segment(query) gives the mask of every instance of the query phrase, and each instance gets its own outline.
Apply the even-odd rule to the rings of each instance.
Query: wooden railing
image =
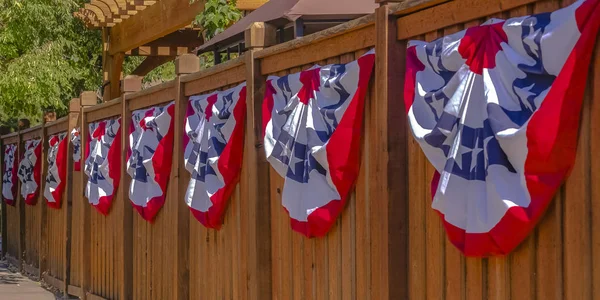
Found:
[[[71,113],[67,118],[1,137],[2,144],[19,144],[30,138],[81,128],[84,146],[88,123],[104,119],[123,117],[121,182],[109,216],[103,216],[92,209],[83,194],[85,175],[75,171],[69,153],[69,181],[61,210],[47,209],[41,195],[37,206],[26,206],[20,198],[16,207],[3,206],[3,251],[12,263],[68,293],[91,299],[516,299],[591,299],[598,296],[595,289],[600,262],[593,256],[600,244],[598,225],[599,158],[595,157],[600,140],[599,127],[592,121],[600,118],[596,92],[600,63],[596,54],[584,107],[576,167],[535,232],[513,253],[505,257],[484,259],[465,258],[446,239],[439,218],[430,207],[429,184],[433,169],[408,131],[403,100],[404,56],[408,39],[430,40],[479,24],[489,17],[509,17],[554,10],[567,3],[555,0],[474,0],[434,1],[418,0],[383,5],[373,14],[297,40],[272,46],[265,24],[254,24],[246,33],[247,52],[239,58],[198,72],[198,57],[183,54],[176,61],[177,79],[140,92],[139,79],[125,78],[121,97],[96,105],[95,93],[87,92],[71,102]],[[282,178],[267,164],[262,143],[262,104],[267,76],[295,73],[317,64],[343,63],[353,61],[372,47],[377,51],[375,68],[367,96],[361,152],[362,156],[358,182],[341,216],[326,238],[307,239],[291,230],[288,217],[281,205]],[[247,85],[247,109],[243,163],[240,182],[232,195],[221,231],[206,229],[192,217],[183,199],[190,176],[183,166],[182,130],[189,96],[227,89],[245,81]],[[174,158],[165,204],[152,225],[133,211],[128,198],[129,177],[125,172],[128,120],[133,110],[171,102],[176,104]]]

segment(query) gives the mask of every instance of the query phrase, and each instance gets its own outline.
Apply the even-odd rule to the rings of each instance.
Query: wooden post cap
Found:
[[[262,22],[254,22],[246,29],[244,35],[246,48],[251,49],[268,47],[276,44],[276,28],[272,25]]]
[[[18,120],[18,129],[21,130],[26,129],[30,127],[30,121],[27,119],[23,118]]]
[[[199,58],[194,54],[189,53],[178,56],[175,61],[175,72],[177,75],[188,74],[194,73],[199,71],[200,67],[200,62]]]
[[[43,120],[45,123],[49,122],[56,121],[56,112],[52,111],[46,111],[43,116]]]
[[[121,92],[124,93],[128,93],[137,92],[141,90],[142,86],[142,77],[134,75],[127,75],[122,81],[121,88]]]
[[[80,112],[81,102],[79,98],[73,98],[69,103],[69,112]]]
[[[97,97],[96,92],[92,91],[83,91],[80,96],[80,100],[81,106],[93,106],[97,104]]]

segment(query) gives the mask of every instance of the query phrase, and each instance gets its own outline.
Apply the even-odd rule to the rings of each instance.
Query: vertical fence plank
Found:
[[[590,145],[591,161],[589,165],[590,170],[591,200],[591,220],[592,224],[591,229],[592,237],[591,235],[592,271],[592,298],[596,299],[600,298],[600,265],[598,255],[600,252],[600,168],[600,158],[594,154],[600,152],[600,143],[598,137],[600,137],[600,122],[596,121],[592,121],[590,125]],[[597,40],[595,48],[591,72],[591,79],[590,81],[593,85],[590,108],[590,120],[600,120],[600,94],[597,83],[600,79],[600,40]]]
[[[271,221],[269,189],[269,166],[266,160],[262,140],[262,96],[264,95],[266,78],[261,75],[260,65],[254,55],[256,50],[269,45],[266,37],[273,35],[275,29],[263,24],[262,28],[253,25],[257,30],[247,30],[245,34],[246,46],[251,49],[246,54],[247,106],[245,152],[244,161],[242,168],[247,180],[247,184],[241,186],[241,203],[248,203],[247,210],[249,224],[243,224],[247,226],[245,242],[248,248],[247,269],[249,300],[272,299],[271,280]],[[263,32],[258,35],[257,31]]]
[[[81,296],[83,300],[87,299],[87,294],[91,287],[91,264],[92,264],[90,251],[94,249],[91,245],[92,241],[90,234],[91,221],[90,218],[90,207],[83,192],[87,181],[84,170],[85,166],[85,155],[87,147],[89,132],[86,115],[83,111],[83,106],[82,104],[80,120],[81,144],[82,149],[81,170],[80,175],[82,207],[83,207],[83,228],[81,236],[82,238],[82,248],[81,269]],[[81,103],[95,102],[96,97],[94,92],[84,92],[80,95]]]
[[[563,292],[564,281],[563,276],[563,252],[562,245],[563,241],[562,228],[563,201],[564,187],[561,187],[550,204],[547,211],[537,227],[536,233],[537,237],[535,246],[536,250],[536,283],[539,288],[536,290],[537,299],[544,300],[555,300],[564,299]],[[558,1],[554,0],[545,0],[536,2],[533,6],[533,13],[540,13],[553,11],[559,8]]]
[[[77,267],[76,263],[72,263],[72,250],[71,248],[73,239],[72,234],[73,233],[72,226],[73,203],[74,187],[74,174],[73,147],[70,134],[77,127],[81,108],[81,102],[79,98],[75,98],[70,101],[69,106],[68,126],[66,140],[67,138],[67,181],[65,184],[65,200],[63,205],[64,213],[65,239],[64,266],[63,270],[64,290],[63,296],[67,299],[69,292],[69,286],[71,283],[71,269],[73,266]]]
[[[586,94],[583,101],[576,158],[574,167],[565,185],[564,230],[564,273],[565,287],[564,291],[566,299],[591,299],[591,251],[590,213],[591,209],[589,165],[590,161],[589,143],[590,135],[590,105],[591,99],[590,95],[592,83],[590,78],[587,85]]]
[[[54,225],[53,219],[49,222],[48,215],[48,208],[44,194],[45,185],[46,185],[45,177],[48,168],[47,155],[48,148],[49,148],[46,123],[52,121],[56,120],[56,115],[52,113],[53,114],[44,114],[42,118],[41,140],[40,141],[42,149],[41,158],[41,170],[39,186],[39,199],[38,203],[40,211],[40,221],[38,225],[40,234],[38,243],[39,243],[38,263],[40,279],[43,279],[43,273],[48,271],[48,259],[50,248],[56,249],[55,240],[51,241],[48,240],[48,227]],[[52,228],[53,231],[56,228]]]
[[[129,77],[124,80],[121,91],[121,177],[119,189],[122,198],[120,203],[114,203],[120,206],[119,211],[123,214],[119,216],[121,221],[116,227],[120,232],[118,240],[120,245],[117,253],[119,265],[117,268],[119,284],[119,289],[118,293],[120,299],[128,300],[134,298],[133,291],[133,264],[133,226],[133,208],[130,202],[128,193],[130,182],[130,178],[126,171],[127,157],[129,146],[129,121],[131,118],[131,113],[128,102],[126,98],[127,94],[141,90],[141,78],[133,77]]]
[[[426,229],[426,235],[427,245],[426,249],[427,299],[444,299],[445,275],[445,252],[446,238],[440,218],[436,212],[431,209],[432,198],[430,184],[432,176],[435,170],[428,160],[425,163],[425,174],[426,178],[425,185],[421,187],[425,192],[426,198],[421,201],[426,201],[428,208],[425,215]],[[426,33],[424,37],[427,42],[432,41],[440,37],[438,31]],[[423,155],[421,150],[421,155]]]
[[[181,76],[185,74],[190,74],[199,71],[199,58],[194,55],[184,55],[176,58],[176,70],[178,76],[175,81],[175,85],[176,89],[175,94],[176,97],[175,102],[175,128],[176,132],[175,136],[174,155],[173,165],[176,166],[176,181],[173,183],[176,188],[175,198],[174,201],[177,201],[177,213],[175,223],[177,227],[177,256],[175,260],[176,268],[175,299],[186,299],[190,298],[189,287],[190,281],[189,276],[190,228],[189,210],[183,201],[188,182],[184,180],[187,176],[182,155],[184,151],[182,137],[183,133],[179,124],[184,124],[187,110],[188,100],[184,93],[184,87],[181,81]]]
[[[18,268],[21,272],[23,269],[24,259],[26,247],[25,246],[25,228],[26,224],[25,215],[25,206],[24,199],[20,196],[21,186],[20,180],[19,179],[17,198],[18,203],[19,225],[19,236],[18,259],[19,264]],[[21,159],[24,154],[24,146],[22,137],[21,132],[19,132],[18,149],[19,149],[18,154],[19,152],[18,158]],[[21,130],[29,127],[29,122],[27,119],[26,126],[18,129]]]

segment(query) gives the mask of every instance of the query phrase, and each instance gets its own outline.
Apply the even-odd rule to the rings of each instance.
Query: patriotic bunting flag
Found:
[[[2,179],[3,180],[2,191],[2,195],[5,202],[9,205],[14,206],[16,202],[17,184],[17,168],[18,170],[17,161],[17,144],[9,144],[5,146],[4,161],[4,167]]]
[[[186,169],[190,172],[191,177],[186,194],[185,200],[196,219],[208,228],[219,229],[223,221],[223,217],[227,202],[239,179],[242,161],[246,107],[246,84],[244,83],[234,88],[205,95],[190,97],[187,112],[184,139],[184,156]]]
[[[600,0],[579,1],[558,11],[506,20],[491,20],[482,25],[430,42],[412,42],[408,47],[405,98],[408,117],[414,136],[437,171],[432,182],[433,207],[442,217],[448,237],[455,246],[468,256],[485,256],[509,253],[530,233],[572,167],[575,159],[580,112],[590,60],[600,24]]]
[[[80,130],[79,128],[75,128],[71,131],[70,135],[71,143],[73,150],[72,158],[74,162],[74,170],[77,171],[81,171],[81,143]]]
[[[118,188],[120,179],[121,155],[121,119],[106,120],[89,124],[89,130],[88,143],[86,151],[89,153],[85,161],[84,171],[88,178],[86,186],[85,194],[88,199],[89,203],[95,207],[97,211],[105,215],[109,213],[112,201]]]
[[[351,63],[323,66],[315,66],[309,70],[281,77],[269,76],[263,107],[264,144],[268,161],[285,180],[282,196],[283,205],[290,216],[292,228],[308,237],[326,235],[340,213],[355,182],[359,171],[360,140],[365,97],[374,64],[375,51],[371,51]]]
[[[44,195],[48,206],[56,209],[60,208],[62,196],[66,181],[67,148],[66,133],[60,133],[49,137],[49,145],[47,158],[48,164],[48,169],[45,186]]]
[[[129,191],[129,197],[137,211],[145,220],[152,222],[154,218],[165,202],[166,190],[171,171],[174,133],[173,127],[174,115],[174,101],[165,106],[139,110],[132,112],[129,140],[130,151],[127,164],[127,172],[132,179]]]
[[[21,183],[21,194],[24,199],[26,204],[31,205],[36,205],[41,179],[41,154],[42,148],[41,143],[41,139],[32,139],[24,142],[24,154],[19,166],[18,173],[18,177]]]

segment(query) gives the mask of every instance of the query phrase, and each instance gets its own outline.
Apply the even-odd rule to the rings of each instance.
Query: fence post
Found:
[[[262,134],[262,102],[264,95],[266,79],[261,73],[259,60],[255,58],[255,53],[260,50],[276,43],[276,29],[271,25],[257,22],[252,24],[245,32],[245,45],[249,49],[246,53],[246,104],[247,104],[245,145],[242,172],[246,184],[240,186],[241,190],[241,199],[242,205],[247,205],[246,210],[248,224],[241,224],[247,228],[244,247],[247,247],[248,293],[248,298],[256,300],[272,298],[271,279],[271,226],[269,180],[269,167],[264,152]]]
[[[371,168],[368,175],[374,187],[369,192],[371,199],[378,199],[372,202],[371,218],[378,221],[372,223],[370,230],[372,238],[371,251],[371,267],[378,272],[372,273],[372,299],[408,299],[407,259],[408,255],[408,220],[407,189],[406,118],[402,101],[404,70],[405,45],[397,40],[396,18],[390,14],[389,5],[384,2],[376,11],[376,42],[375,79],[374,83],[375,95],[374,102],[371,106],[371,143],[378,146],[370,154],[375,167]],[[391,156],[395,159],[395,163],[390,163]]]
[[[1,242],[0,247],[1,251],[0,255],[0,259],[4,259],[7,252],[8,243],[7,242],[7,227],[6,229],[7,224],[6,217],[7,219],[6,206],[6,202],[3,196],[0,204],[1,214]],[[4,156],[5,148],[4,150],[5,143],[4,145],[4,140],[0,139],[0,177],[3,183],[4,170],[5,170],[4,160]],[[10,133],[10,128],[2,126],[0,129],[0,135],[5,135]]]
[[[17,194],[17,198],[19,209],[19,234],[18,257],[18,268],[22,273],[23,267],[23,259],[25,248],[25,205],[24,200],[21,196],[21,184],[19,179],[18,181]],[[19,135],[18,142],[18,159],[20,160],[24,153],[24,148],[21,131],[30,127],[30,121],[27,119],[20,119],[18,122]]]
[[[40,141],[42,149],[41,158],[41,171],[39,187],[38,203],[40,211],[40,229],[39,252],[38,262],[39,272],[39,280],[43,279],[43,273],[47,271],[48,242],[47,211],[47,207],[44,195],[44,191],[46,183],[45,178],[48,166],[47,157],[48,143],[46,123],[51,122],[56,120],[56,114],[53,112],[44,112],[42,119],[42,126],[41,139]]]
[[[133,299],[133,207],[129,200],[129,196],[128,192],[130,184],[130,178],[126,171],[127,156],[129,144],[129,122],[131,115],[127,99],[127,95],[141,90],[141,83],[142,77],[134,76],[129,75],[121,83],[121,152],[121,177],[119,189],[122,194],[122,201],[112,205],[122,205],[122,214],[121,218],[123,228],[121,234],[121,246],[118,253],[122,266],[118,269],[119,277],[121,280],[119,290],[120,299]]]
[[[64,297],[68,298],[71,270],[71,255],[72,251],[71,247],[72,233],[72,216],[73,196],[74,194],[72,181],[80,178],[74,178],[73,174],[74,170],[73,153],[73,149],[71,143],[71,133],[78,125],[81,107],[81,100],[78,98],[73,98],[69,104],[69,110],[67,136],[65,137],[67,140],[67,180],[65,184],[65,188],[66,198],[62,208],[66,210],[64,214],[65,222],[65,265],[63,269],[64,291]]]
[[[89,289],[91,275],[90,264],[91,259],[90,255],[91,247],[90,233],[91,231],[90,216],[91,210],[90,205],[84,203],[83,208],[84,213],[83,220],[84,224],[83,229],[82,250],[81,273],[83,276],[81,286],[81,293],[80,297],[85,300]],[[78,179],[81,183],[81,190],[76,192],[81,193],[81,199],[86,202],[84,192],[85,188],[86,176],[84,171],[85,155],[84,156],[87,143],[88,129],[86,116],[83,109],[88,106],[94,106],[97,102],[96,92],[92,91],[85,91],[80,94],[81,109],[80,112],[80,125],[81,131],[80,135],[81,139],[82,154],[81,163],[81,171]]]
[[[174,154],[173,161],[175,178],[170,178],[176,188],[175,197],[173,200],[177,201],[177,214],[176,218],[177,238],[176,259],[175,257],[176,269],[174,296],[174,299],[189,299],[189,240],[190,236],[189,229],[189,216],[190,212],[187,206],[183,200],[188,183],[183,180],[186,170],[184,164],[183,156],[182,125],[184,125],[188,102],[188,98],[185,96],[184,87],[184,83],[181,82],[181,77],[187,74],[191,74],[199,71],[200,65],[199,59],[196,55],[190,54],[184,54],[175,59],[175,68],[177,76],[175,80],[175,127]]]

